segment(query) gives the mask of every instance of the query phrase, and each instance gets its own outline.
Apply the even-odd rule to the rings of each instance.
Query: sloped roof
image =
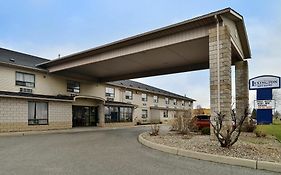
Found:
[[[195,101],[195,100],[190,98],[173,93],[165,90],[148,85],[138,82],[130,80],[122,80],[120,81],[108,82],[107,84],[115,86],[122,87],[130,89],[140,90],[141,91],[145,91],[161,95],[174,98],[177,98],[190,101]]]
[[[39,68],[35,66],[38,64],[48,61],[48,59],[43,58],[23,53],[6,49],[2,48],[0,48],[0,62],[13,65],[26,67],[28,68],[37,69]],[[151,92],[151,93],[162,94],[162,95],[171,97],[178,98],[191,101],[195,101],[196,100],[186,97],[167,91],[151,86],[145,84],[130,80],[123,80],[121,81],[117,81],[106,83],[112,85],[125,87],[126,88],[133,88]],[[44,70],[46,69],[41,69]]]
[[[48,59],[43,58],[27,54],[14,51],[2,48],[0,48],[0,62],[14,65],[22,66],[35,69],[42,69],[35,66],[38,64],[43,63],[49,61]]]

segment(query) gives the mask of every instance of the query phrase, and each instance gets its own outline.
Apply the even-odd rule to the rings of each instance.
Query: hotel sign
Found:
[[[253,78],[249,80],[249,88],[250,90],[263,89],[268,88],[272,89],[276,88],[280,88],[280,77],[269,75],[263,75],[265,76],[261,76]]]
[[[255,100],[255,109],[274,109],[275,107],[275,100]]]

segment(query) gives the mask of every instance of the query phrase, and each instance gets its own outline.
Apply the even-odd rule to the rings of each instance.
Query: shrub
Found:
[[[157,124],[152,124],[151,127],[151,132],[149,133],[151,136],[155,136],[159,135],[160,126]]]
[[[201,134],[204,135],[210,135],[210,128],[208,127],[204,127],[203,129],[202,127]]]
[[[197,126],[195,125],[194,118],[192,118],[191,110],[188,110],[181,114],[177,112],[174,116],[174,119],[171,125],[171,129],[169,129],[173,131],[177,131],[181,134],[188,134],[192,131],[194,131],[198,130]]]
[[[242,126],[245,120],[249,113],[248,112],[248,108],[246,108],[244,112],[244,115],[238,118],[235,112],[233,110],[231,115],[233,122],[233,126],[225,124],[225,115],[221,113],[217,113],[217,116],[215,116],[214,120],[214,124],[213,122],[210,122],[214,130],[213,130],[215,135],[221,146],[222,147],[230,148],[233,144],[237,142],[242,130]]]
[[[256,137],[266,137],[266,133],[260,130],[256,129],[255,128],[254,132],[256,135]]]
[[[244,126],[243,130],[246,132],[254,132],[254,131],[256,128],[256,124],[254,120],[252,119],[250,119]]]

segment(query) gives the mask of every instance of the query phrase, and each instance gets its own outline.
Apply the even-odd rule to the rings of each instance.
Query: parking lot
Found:
[[[176,174],[188,174],[192,175],[199,174],[219,175],[226,174],[249,174],[255,175],[260,174],[264,175],[275,174],[267,171],[260,171],[252,169],[221,164],[197,160],[168,154],[148,148],[138,143],[137,138],[138,134],[150,128],[148,127],[138,127],[134,128],[118,129],[89,131],[87,132],[59,133],[19,136],[0,136],[0,175],[7,175],[18,174],[23,175],[54,174],[81,175],[88,174],[107,175],[126,174],[130,175],[135,174],[167,175]]]

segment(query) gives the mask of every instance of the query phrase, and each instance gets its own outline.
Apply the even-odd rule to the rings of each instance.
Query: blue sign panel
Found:
[[[257,90],[257,103],[258,105],[254,107],[257,109],[257,123],[260,124],[271,124],[272,122],[272,103],[269,102],[272,102],[272,89],[280,88],[280,77],[271,75],[262,75],[264,76],[260,76],[250,79],[249,82],[249,89],[252,90]]]

